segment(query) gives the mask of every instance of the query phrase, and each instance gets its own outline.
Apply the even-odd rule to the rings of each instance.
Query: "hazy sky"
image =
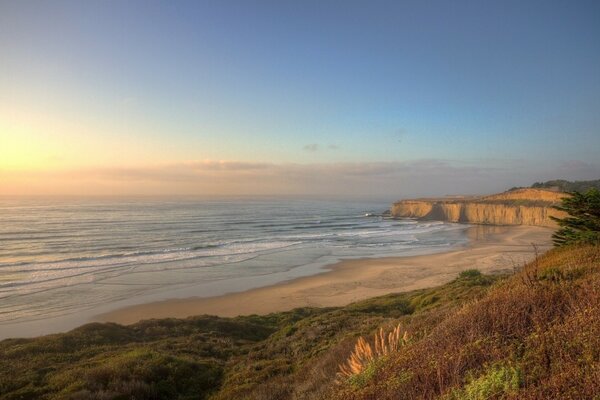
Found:
[[[234,1],[52,1],[0,0],[0,194],[302,194],[395,197],[438,194],[489,192],[552,178],[600,179],[600,2],[594,1]]]

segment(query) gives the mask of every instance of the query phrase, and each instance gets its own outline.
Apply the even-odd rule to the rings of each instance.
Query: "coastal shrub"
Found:
[[[226,369],[222,388],[210,399],[221,400],[236,398],[255,399],[291,398],[296,399],[329,399],[333,396],[331,384],[335,382],[338,366],[346,361],[356,342],[356,335],[369,336],[381,327],[407,319],[416,330],[429,329],[438,323],[444,314],[465,302],[481,296],[490,286],[469,286],[464,282],[456,280],[442,286],[404,293],[392,294],[360,301],[342,308],[312,309],[307,317],[288,325],[284,325],[267,339],[255,345],[250,352],[231,362],[231,367]],[[420,304],[421,298],[436,297],[440,299],[426,309],[413,309],[412,304]],[[271,364],[281,366],[267,370],[264,366]],[[496,281],[500,277],[494,276],[491,280]],[[284,394],[281,387],[287,387]],[[263,367],[255,368],[256,364]]]
[[[485,400],[493,398],[499,398],[514,393],[521,387],[523,379],[520,369],[513,366],[501,365],[495,365],[485,370],[482,375],[476,378],[468,377],[468,382],[462,389],[454,389],[450,394],[443,397],[443,400]]]
[[[347,377],[347,381],[352,387],[359,388],[364,387],[375,375],[380,367],[382,367],[386,361],[386,356],[381,356],[381,357],[374,359],[365,366],[361,371],[357,373]]]
[[[204,398],[198,393],[207,393],[218,385],[222,372],[221,368],[213,363],[205,363],[197,362],[180,357],[167,356],[148,349],[135,349],[130,351],[104,359],[99,363],[92,363],[67,370],[53,377],[49,384],[55,387],[63,387],[75,397],[100,398],[166,399],[179,398]]]
[[[440,321],[428,326],[415,335],[411,345],[389,357],[363,386],[344,385],[334,394],[335,399],[371,400],[404,399],[462,399],[485,398],[530,399],[548,398],[595,399],[600,391],[600,246],[568,246],[552,250],[525,266],[523,270],[493,286],[487,294],[457,310],[446,313]],[[535,274],[539,278],[534,286],[522,277]],[[417,327],[413,324],[409,324],[412,331]]]
[[[469,269],[463,271],[459,273],[458,280],[465,282],[469,286],[482,286],[491,285],[494,281],[494,279],[488,275],[484,275],[482,272],[477,269]]]
[[[469,270],[465,270],[459,273],[459,278],[465,279],[469,279],[476,278],[480,277],[482,274],[478,269],[467,269]]]
[[[391,317],[397,317],[410,314],[414,312],[414,310],[409,300],[401,296],[395,295],[388,295],[372,299],[368,299],[357,303],[352,304],[347,307],[348,310],[363,313],[371,313],[376,314],[385,313]]]
[[[531,188],[535,188],[550,189],[557,188],[561,191],[566,192],[584,192],[592,188],[600,189],[600,180],[578,181],[556,180],[550,180],[552,181],[541,182],[537,182],[532,185],[531,184]]]
[[[345,307],[325,308],[301,308],[286,312],[230,318],[203,316],[181,319],[148,320],[127,326],[112,324],[90,324],[69,332],[32,339],[13,339],[0,341],[0,399],[49,399],[166,398],[203,398],[210,396],[210,400],[249,399],[259,400],[284,399],[306,400],[334,398],[341,387],[334,385],[339,365],[345,362],[354,348],[358,336],[369,337],[381,327],[401,322],[403,327],[409,327],[416,343],[465,304],[485,295],[494,286],[487,282],[458,278],[442,286],[364,300]],[[388,355],[371,365],[355,382],[355,388],[369,388],[391,364],[395,356]],[[388,383],[402,389],[419,371],[407,370],[391,377]],[[190,393],[187,385],[178,385],[190,378],[206,384],[194,386],[194,394]],[[576,269],[576,263],[565,256],[564,264]],[[492,282],[502,281],[502,277],[481,275]],[[403,353],[411,348],[412,344],[399,353]]]

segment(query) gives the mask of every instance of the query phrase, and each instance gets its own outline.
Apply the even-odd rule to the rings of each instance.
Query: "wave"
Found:
[[[240,241],[222,245],[214,244],[191,247],[166,249],[158,251],[138,251],[120,254],[114,254],[92,257],[79,257],[50,262],[8,264],[0,265],[0,271],[20,273],[42,270],[81,268],[97,266],[142,264],[173,261],[194,258],[246,253],[262,251],[288,247],[299,243],[296,242],[262,242],[251,240],[249,241]],[[19,270],[13,268],[25,266],[32,267]],[[106,261],[114,261],[109,263]]]
[[[107,302],[183,285],[281,272],[302,265],[321,262],[319,256],[329,259],[396,254],[421,246],[433,247],[458,240],[459,235],[442,233],[456,229],[453,225],[433,221],[399,220],[381,218],[373,212],[377,207],[352,206],[340,208],[339,204],[309,203],[280,203],[275,207],[243,203],[243,208],[221,203],[160,203],[153,204],[124,203],[117,205],[104,204],[36,209],[17,206],[9,211],[0,210],[0,249],[0,322],[6,318],[2,311],[9,310],[8,315],[48,315],[53,305],[75,309],[97,302]]]
[[[265,235],[257,237],[240,238],[227,241],[216,241],[198,245],[196,244],[180,247],[138,250],[118,253],[110,253],[111,250],[122,250],[135,248],[135,244],[123,245],[113,245],[112,249],[93,245],[88,242],[76,244],[84,251],[97,254],[109,251],[108,254],[68,257],[56,260],[40,262],[23,260],[18,262],[6,262],[0,263],[0,271],[5,271],[9,268],[20,266],[24,269],[14,272],[24,272],[38,268],[53,269],[83,268],[106,264],[130,265],[135,263],[140,264],[173,261],[201,257],[208,257],[248,251],[259,251],[263,248],[269,248],[279,241],[303,242],[308,241],[312,242],[324,239],[356,238],[356,240],[389,237],[402,237],[408,235],[424,234],[443,229],[451,230],[451,225],[440,222],[411,223],[401,222],[390,222],[357,224],[353,223],[321,224],[321,228],[314,228],[311,233],[294,234],[291,232],[302,230],[310,231],[309,226],[296,226],[288,232],[284,231],[279,232],[275,235]],[[39,248],[34,251],[12,251],[12,258],[21,258],[29,256],[39,257],[44,255],[44,251],[48,251],[48,243],[45,248]],[[73,252],[64,245],[57,244],[58,249],[52,251],[54,255],[63,254],[67,255]],[[146,243],[164,243],[164,239],[156,238],[152,240],[145,240]]]

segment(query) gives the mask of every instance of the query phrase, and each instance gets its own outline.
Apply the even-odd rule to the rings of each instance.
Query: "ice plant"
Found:
[[[409,336],[407,330],[401,335],[401,326],[399,323],[391,332],[387,333],[381,328],[374,336],[374,347],[362,337],[360,337],[354,347],[353,351],[348,359],[345,363],[339,365],[339,374],[344,378],[349,378],[361,373],[370,365],[377,360],[392,353],[397,351],[408,342]]]

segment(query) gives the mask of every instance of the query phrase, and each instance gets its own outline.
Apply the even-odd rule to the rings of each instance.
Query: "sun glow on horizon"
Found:
[[[57,2],[0,1],[0,194],[175,193],[179,194],[378,193],[436,194],[489,191],[551,179],[596,179],[599,173],[600,46],[597,4],[550,3],[540,7],[518,3],[482,5],[448,2],[349,6],[323,2],[302,8],[281,3],[213,2],[180,3],[131,1],[112,4],[66,0]]]
[[[6,119],[0,119],[0,169],[5,170],[36,170],[56,165],[60,158],[61,149],[56,144],[56,139],[46,136],[38,134],[28,126],[24,124],[18,124]]]
[[[92,167],[125,166],[144,165],[163,162],[172,162],[175,158],[167,146],[147,140],[142,144],[139,139],[142,135],[125,135],[101,125],[95,126],[90,123],[55,114],[38,113],[34,111],[23,112],[12,110],[0,114],[0,170],[19,171],[37,171],[65,169],[83,169]]]

